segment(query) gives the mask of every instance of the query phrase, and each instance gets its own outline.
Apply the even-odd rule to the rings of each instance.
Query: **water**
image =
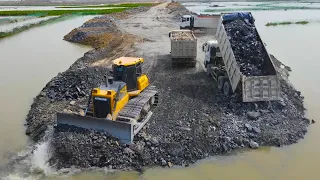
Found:
[[[11,37],[0,40],[0,78],[0,120],[1,124],[0,129],[0,167],[8,162],[8,156],[10,156],[10,152],[18,152],[24,149],[27,143],[27,139],[24,134],[25,128],[23,125],[33,99],[46,84],[52,78],[59,72],[65,71],[76,59],[80,57],[91,48],[84,46],[80,46],[69,42],[63,41],[63,36],[72,30],[73,28],[81,26],[85,21],[90,19],[94,16],[83,16],[58,22],[48,25],[31,29]]]
[[[75,10],[92,9],[109,9],[120,8],[124,8],[122,7],[106,7],[90,8],[63,8],[52,6],[0,6],[0,11],[4,11],[21,10]]]
[[[58,16],[51,16],[47,17],[37,18],[32,18],[19,22],[12,23],[0,25],[0,32],[3,32],[13,30],[15,28],[21,27],[27,25],[37,23],[41,21],[43,21],[51,19],[56,17]]]
[[[319,126],[320,121],[310,127],[306,136],[296,144],[280,148],[264,147],[257,150],[241,150],[230,156],[217,156],[199,162],[187,168],[153,168],[140,175],[136,172],[110,172],[103,170],[99,170],[77,173],[73,175],[62,175],[50,174],[51,170],[46,163],[48,156],[46,143],[38,145],[38,149],[31,159],[33,163],[29,166],[35,167],[41,166],[48,175],[48,179],[68,179],[72,180],[91,179],[144,179],[148,180],[173,179],[193,180],[198,179],[222,179],[273,180],[318,179],[318,169],[320,162],[320,145],[317,140],[320,135]],[[40,34],[40,38],[33,43],[29,43],[33,35],[24,36],[13,36],[18,39],[8,47],[0,40],[0,52],[5,48],[5,53],[0,54],[6,57],[1,58],[3,64],[0,71],[4,77],[10,73],[10,78],[1,78],[2,103],[1,107],[6,108],[6,116],[1,112],[1,121],[7,125],[0,126],[0,133],[5,132],[1,134],[0,151],[5,153],[8,147],[15,148],[16,151],[23,148],[25,141],[21,124],[31,102],[31,97],[34,97],[49,79],[55,76],[58,71],[62,71],[86,50],[58,40],[60,38],[74,27],[79,26],[82,22],[75,23],[72,19],[72,27],[55,37],[45,36],[49,31],[51,36],[59,32],[67,24],[61,24],[55,29],[45,29],[48,27],[41,27],[43,35],[35,30],[35,34]],[[313,10],[296,10],[294,11],[257,11],[253,12],[260,35],[266,44],[268,51],[274,55],[284,63],[292,68],[290,79],[297,89],[301,90],[305,98],[305,105],[308,110],[307,115],[310,119],[320,120],[320,115],[317,111],[320,107],[318,95],[320,87],[320,78],[317,74],[320,67],[318,48],[320,23],[314,22],[307,25],[294,25],[270,27],[265,26],[266,22],[308,19],[315,20],[320,18],[320,12]],[[21,95],[12,102],[11,97],[5,93]],[[21,48],[21,46],[31,46],[31,44],[37,44],[36,48]],[[62,42],[69,46],[68,51],[61,47]],[[14,174],[9,178],[13,179],[21,176]],[[29,87],[20,90],[22,84]],[[67,57],[73,52],[75,57]],[[34,60],[33,56],[37,56],[39,60]],[[64,63],[64,67],[56,67]],[[35,68],[34,64],[43,68]],[[31,81],[36,87],[30,86]],[[195,5],[189,8],[197,8]],[[51,40],[57,43],[51,44]],[[40,46],[45,43],[48,46]],[[46,38],[45,42],[40,41]],[[12,113],[7,112],[12,109]],[[46,56],[47,52],[51,54]],[[32,33],[33,31],[24,33]],[[17,51],[14,49],[22,49]],[[3,60],[10,59],[10,61]]]

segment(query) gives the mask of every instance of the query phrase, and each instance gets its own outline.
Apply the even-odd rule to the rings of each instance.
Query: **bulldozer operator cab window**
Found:
[[[141,63],[140,63],[136,65],[136,72],[138,78],[142,73],[142,70]]]
[[[123,76],[124,67],[122,66],[114,66],[113,68],[114,70],[112,71],[116,74],[114,74],[114,79],[115,81],[119,81],[123,80],[122,77],[123,79],[122,75]]]

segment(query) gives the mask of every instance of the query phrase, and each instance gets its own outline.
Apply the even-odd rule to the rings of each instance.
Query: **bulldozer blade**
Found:
[[[70,125],[82,128],[95,130],[102,131],[106,132],[112,136],[119,139],[122,143],[128,144],[132,144],[133,143],[134,131],[134,125],[126,122],[109,120],[110,119],[105,119],[88,116],[82,116],[77,114],[57,113],[57,125]]]

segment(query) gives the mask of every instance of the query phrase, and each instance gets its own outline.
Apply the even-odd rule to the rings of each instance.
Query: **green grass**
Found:
[[[297,21],[299,22],[295,22],[295,24],[299,24],[304,25],[310,23],[307,21]]]
[[[293,23],[291,22],[285,21],[287,22],[279,22],[278,25],[289,25]]]
[[[73,16],[77,16],[77,14],[72,14],[74,15],[66,15],[52,18],[47,20],[43,20],[39,22],[30,24],[20,27],[15,28],[10,31],[2,32],[0,32],[0,39],[7,37],[12,36],[19,33],[34,27],[38,27],[43,25],[58,21],[73,17]]]
[[[108,14],[116,12],[120,12],[128,8],[115,8],[113,9],[93,9],[75,10],[24,10],[6,11],[0,11],[0,16],[22,16],[36,14],[42,14],[41,17],[50,16],[57,16],[69,14],[73,14],[75,13],[85,15],[91,15],[104,14]]]
[[[282,22],[270,22],[265,25],[266,26],[274,26],[283,25],[298,24],[304,25],[310,23],[307,21],[299,21],[295,22],[286,21]]]
[[[154,3],[125,3],[123,4],[116,4],[100,5],[90,5],[92,6],[87,5],[81,6],[82,5],[74,6],[58,6],[55,8],[98,8],[115,7],[122,7],[133,8],[143,6],[152,6],[156,4]]]

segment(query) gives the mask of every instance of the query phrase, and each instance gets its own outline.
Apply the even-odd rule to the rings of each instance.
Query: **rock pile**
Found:
[[[190,40],[194,39],[194,38],[191,33],[192,32],[175,32],[173,33],[172,34],[172,39],[177,40]]]
[[[96,17],[86,22],[80,27],[73,30],[65,36],[64,35],[64,40],[66,40],[72,42],[90,45],[96,48],[100,47],[104,47],[112,38],[112,34],[120,33],[120,31],[116,25],[115,20],[112,16],[108,15],[104,16]]]
[[[191,15],[192,13],[186,8],[179,3],[177,2],[172,2],[168,4],[167,7],[169,10],[169,14],[173,14],[173,19],[177,21],[181,21],[182,16],[185,15]]]
[[[225,28],[233,50],[236,59],[240,67],[240,71],[247,76],[261,76],[268,75],[265,66],[265,62],[268,57],[267,52],[264,50],[263,45],[258,39],[258,35],[256,32],[255,26],[251,24],[246,22],[243,20],[238,19],[233,21],[225,23]]]
[[[88,167],[92,166],[109,167],[116,169],[136,169],[140,170],[142,166],[149,166],[156,165],[169,167],[173,165],[186,166],[198,160],[211,155],[227,153],[234,149],[245,147],[258,148],[262,145],[280,146],[297,142],[307,131],[309,120],[303,118],[304,110],[302,102],[303,97],[286,82],[282,81],[282,93],[283,101],[277,102],[242,103],[240,94],[229,98],[225,96],[212,86],[207,86],[211,79],[206,78],[205,73],[192,73],[187,69],[170,69],[170,56],[156,58],[161,61],[149,75],[153,80],[161,98],[158,106],[154,111],[152,118],[143,130],[138,133],[134,140],[134,144],[129,146],[120,144],[117,140],[108,138],[106,134],[76,128],[68,126],[64,127],[58,127],[55,131],[53,141],[55,154],[50,162],[60,167],[69,167],[73,165],[80,167]],[[165,72],[166,76],[158,75]]]
[[[141,167],[138,154],[124,145],[119,143],[117,139],[112,138],[107,134],[88,130],[80,128],[76,128],[72,126],[64,126],[62,125],[55,128],[54,136],[51,145],[55,147],[56,150],[49,162],[56,165],[58,169],[65,167],[69,167],[73,166],[86,168],[94,166],[99,167],[106,167],[120,169],[125,169],[133,167],[136,169],[142,168]],[[71,143],[69,142],[77,142],[77,144]]]
[[[46,89],[46,94],[50,99],[55,100],[75,100],[84,96],[88,95],[93,87],[96,87],[105,82],[104,76],[108,74],[105,68],[95,67],[96,68],[88,67],[84,68],[86,69],[79,69],[67,71],[63,73],[59,73],[52,81],[47,84]]]

